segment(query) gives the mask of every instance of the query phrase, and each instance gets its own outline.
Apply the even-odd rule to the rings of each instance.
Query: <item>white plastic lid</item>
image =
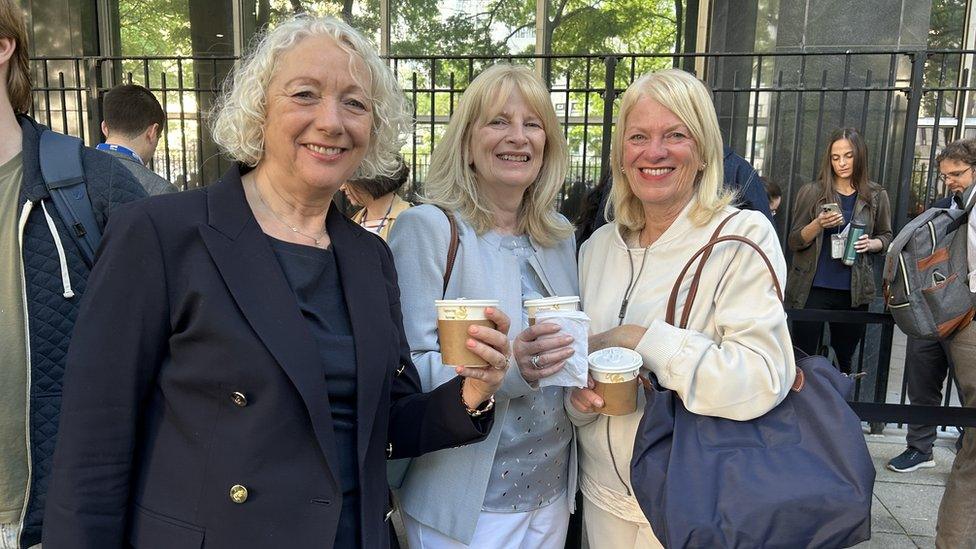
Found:
[[[620,347],[610,347],[589,354],[588,359],[590,369],[598,372],[611,374],[616,373],[637,372],[643,364],[643,360],[640,354],[632,350]]]

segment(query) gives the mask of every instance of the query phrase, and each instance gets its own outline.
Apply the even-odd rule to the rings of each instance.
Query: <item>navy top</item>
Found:
[[[840,226],[824,230],[815,276],[813,280],[813,287],[850,291],[851,287],[851,276],[852,268],[844,264],[841,259],[832,259],[831,254],[831,235],[837,234],[842,231],[852,220],[858,193],[854,192],[850,195],[835,194],[840,198],[840,204],[845,223]]]
[[[361,546],[358,464],[356,440],[356,402],[357,374],[354,343],[348,314],[335,258],[332,251],[287,242],[268,237],[287,281],[295,294],[298,306],[316,342],[321,359],[321,365],[309,364],[309,368],[320,367],[325,377],[329,404],[331,408],[338,451],[340,480],[343,496],[343,501],[334,548],[352,548]]]

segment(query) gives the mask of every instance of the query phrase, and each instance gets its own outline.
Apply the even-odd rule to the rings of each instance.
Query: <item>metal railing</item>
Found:
[[[402,151],[412,169],[407,195],[418,191],[427,177],[429,158],[467,85],[482,69],[498,61],[531,65],[544,77],[571,151],[571,168],[559,198],[562,211],[573,219],[585,194],[608,169],[609,146],[622,92],[643,72],[678,65],[696,72],[711,88],[725,142],[753,163],[766,178],[779,182],[785,193],[777,222],[781,235],[790,227],[792,196],[802,183],[815,179],[830,130],[844,126],[858,127],[869,145],[869,175],[889,190],[897,227],[946,192],[936,177],[935,155],[947,141],[972,133],[964,124],[969,117],[970,71],[961,63],[976,51],[904,51],[866,51],[684,54],[629,54],[486,57],[480,56],[447,56],[392,57],[388,60],[414,109],[415,129]],[[50,57],[31,60],[34,73],[33,115],[56,130],[84,137],[90,145],[100,141],[101,95],[115,84],[132,82],[146,86],[157,95],[167,115],[167,127],[150,167],[182,188],[199,186],[217,178],[229,165],[208,136],[208,114],[223,81],[238,60],[232,57]],[[881,360],[873,371],[887,376],[893,325],[879,317],[864,321],[879,324],[880,336],[868,337],[857,362],[866,365],[864,353]],[[883,397],[887,382],[877,379],[870,389],[873,401]]]

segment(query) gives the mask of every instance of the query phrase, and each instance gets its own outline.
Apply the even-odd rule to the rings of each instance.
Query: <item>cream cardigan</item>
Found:
[[[624,322],[648,328],[635,350],[642,355],[645,368],[653,372],[663,386],[675,390],[690,411],[700,414],[742,420],[760,417],[784,399],[795,378],[795,363],[784,309],[777,296],[769,272],[755,250],[736,242],[719,243],[707,262],[686,330],[664,323],[668,295],[683,265],[704,244],[721,221],[736,210],[729,206],[704,226],[694,226],[688,216],[690,204],[659,239],[646,249],[629,249],[616,222],[602,227],[581,247],[579,268],[582,305],[591,320],[591,333],[599,333],[617,326],[622,301],[633,276],[635,280]],[[631,492],[629,467],[637,426],[644,410],[641,405],[633,415],[613,417],[580,413],[567,401],[567,409],[578,430],[581,490],[593,503],[622,518],[636,522],[646,522]],[[721,232],[745,236],[759,245],[770,258],[782,287],[785,280],[786,265],[773,227],[761,213],[741,210]],[[677,316],[679,320],[695,267],[691,268],[678,293]]]

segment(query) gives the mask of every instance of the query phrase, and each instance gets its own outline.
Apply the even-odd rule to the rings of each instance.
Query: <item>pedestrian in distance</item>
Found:
[[[106,93],[102,102],[103,119],[101,127],[106,142],[98,144],[96,148],[114,156],[138,179],[149,195],[177,192],[178,188],[148,168],[149,163],[166,128],[166,118],[161,106],[152,92],[142,86],[131,84],[123,84],[113,88]]]
[[[886,250],[892,239],[890,205],[887,190],[869,179],[867,147],[861,134],[852,128],[834,130],[830,135],[822,159],[818,179],[801,187],[793,205],[793,222],[786,242],[793,253],[785,294],[787,308],[844,311],[866,311],[877,293],[873,265],[876,258]],[[845,373],[851,373],[853,354],[865,331],[864,324],[830,322],[830,346],[834,349],[840,370]],[[797,321],[793,323],[794,344],[808,354],[821,354],[823,323],[815,321]],[[858,227],[864,233],[847,249],[845,235]]]

